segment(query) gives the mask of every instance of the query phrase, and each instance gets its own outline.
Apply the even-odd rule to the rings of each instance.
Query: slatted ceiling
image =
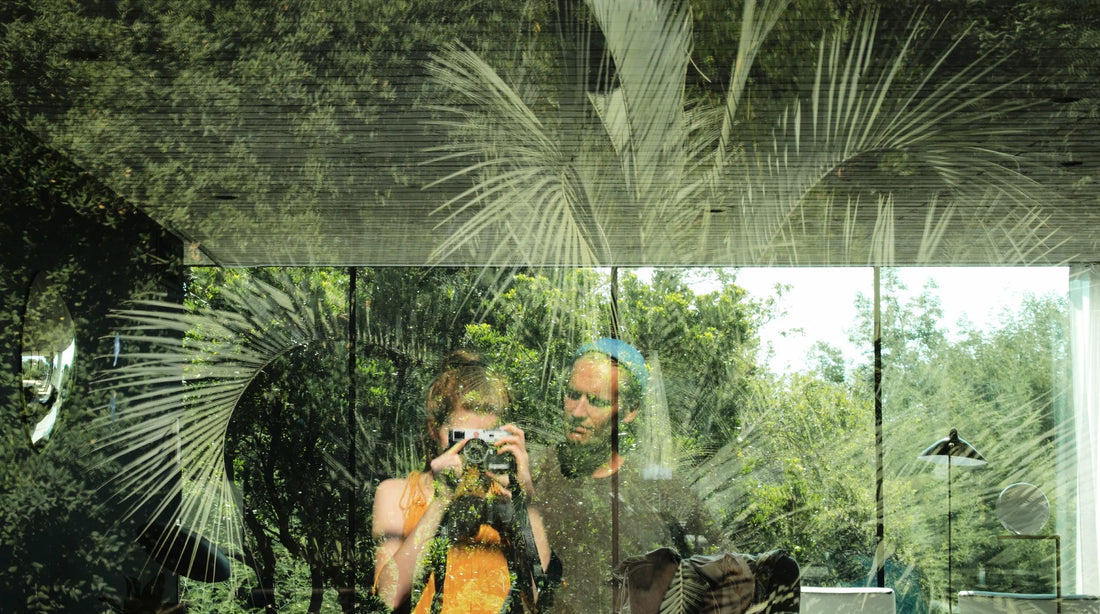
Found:
[[[186,251],[192,262],[211,261],[228,266],[277,265],[420,264],[432,261],[433,251],[457,225],[432,212],[447,199],[443,192],[387,184],[392,158],[372,159],[381,146],[342,143],[313,150],[273,130],[260,139],[249,137],[245,154],[196,138],[187,159],[180,160],[179,199],[162,194],[154,201],[145,200],[140,169],[117,185],[119,193],[136,195],[137,205],[200,249]],[[1100,209],[1096,192],[1090,189],[1098,152],[1083,147],[1074,153],[1080,164],[1051,168],[1044,177],[1068,187],[1069,200],[1045,203],[1033,212],[1005,207],[973,207],[961,201],[938,244],[944,247],[922,257],[920,247],[928,226],[928,207],[922,197],[939,187],[918,184],[900,191],[893,213],[894,264],[1059,264],[1069,261],[1100,261]],[[835,205],[828,224],[814,219],[821,211],[806,211],[795,217],[798,228],[778,232],[772,249],[744,249],[760,240],[736,210],[708,214],[705,226],[675,245],[639,245],[637,211],[614,211],[606,230],[615,264],[769,264],[773,265],[864,264],[872,262],[877,206],[865,200],[854,218],[856,227],[845,230],[846,209]],[[312,155],[347,164],[324,176],[325,186],[307,202],[296,202],[291,195],[302,161]],[[187,186],[187,174],[203,175],[222,166],[237,166],[236,176],[255,170],[270,178],[258,188],[227,184]],[[486,235],[473,250],[453,254],[451,264],[496,264],[523,261],[522,254],[493,254],[494,249],[508,238]],[[127,153],[137,162],[148,156],[156,163],[173,163],[172,158],[152,147]],[[409,172],[429,176],[423,168],[413,167]]]
[[[212,256],[215,262],[229,266],[309,264],[314,265],[413,265],[429,262],[443,232],[413,208],[389,207],[375,209],[371,207],[318,208],[317,223],[273,223],[274,218],[256,217],[255,223],[216,226],[190,237],[205,250],[212,246],[218,249]],[[1100,255],[1100,211],[1093,205],[1078,213],[1079,208],[1065,208],[1068,219],[1029,220],[1024,213],[992,209],[970,212],[957,210],[931,257],[921,257],[921,242],[926,233],[926,210],[920,207],[898,207],[895,211],[893,256],[882,263],[902,265],[911,264],[964,265],[1018,264],[1035,265],[1082,261],[1081,254]],[[608,238],[615,260],[609,264],[629,265],[686,264],[717,265],[859,265],[875,263],[876,243],[872,232],[877,216],[860,214],[850,235],[839,220],[827,227],[811,225],[802,231],[777,233],[769,249],[750,249],[759,239],[751,229],[725,222],[720,215],[713,215],[702,246],[679,249],[674,245],[640,245],[636,228],[625,224],[612,230]],[[478,242],[448,257],[446,264],[534,264],[517,252],[493,253],[506,237],[485,234]],[[205,228],[200,224],[187,227],[193,231]],[[191,257],[191,263],[203,263],[204,259]]]
[[[96,173],[112,188],[185,239],[186,261],[234,266],[279,265],[412,265],[430,263],[438,246],[462,227],[434,211],[454,193],[420,187],[450,170],[456,163],[424,165],[443,134],[424,123],[431,116],[400,99],[377,101],[378,83],[360,83],[359,75],[314,74],[280,84],[255,84],[256,99],[240,98],[228,89],[197,89],[188,100],[150,100],[159,78],[135,71],[132,83],[120,83],[117,106],[75,114],[63,108],[33,107],[50,118],[39,135]],[[606,265],[698,265],[1047,264],[1100,261],[1100,191],[1096,186],[1100,148],[1100,122],[1086,113],[1089,106],[1071,102],[1059,114],[1043,108],[1022,111],[1048,137],[1072,136],[1063,144],[1029,139],[1006,149],[1022,156],[1022,168],[1051,187],[1054,197],[1033,211],[960,201],[933,250],[928,252],[928,196],[941,189],[938,178],[914,179],[897,194],[890,226],[891,250],[883,257],[880,218],[874,201],[865,199],[852,217],[839,203],[827,213],[813,206],[792,216],[785,227],[754,223],[777,212],[748,217],[738,208],[699,214],[701,222],[667,239],[641,239],[638,211],[627,208],[611,211],[604,229],[610,254]],[[534,260],[522,245],[500,254],[497,248],[514,243],[502,228],[444,259],[443,264],[561,264]],[[228,51],[201,60],[210,74],[226,76],[226,88],[248,88],[232,55]],[[103,127],[96,142],[69,143],[65,125],[78,117]],[[411,61],[409,73],[381,77],[398,92],[420,92],[424,76]],[[338,131],[304,138],[293,127],[310,114],[338,126]],[[350,49],[327,49],[311,59],[322,68],[327,56],[355,52]],[[861,168],[844,168],[838,181],[858,182]],[[315,178],[305,171],[311,163],[326,169]],[[129,129],[150,137],[135,141],[124,138]],[[297,196],[305,181],[313,181],[308,198]],[[810,22],[815,38],[821,28]]]
[[[429,207],[415,201],[386,206],[321,203],[302,216],[263,212],[262,208],[246,219],[234,218],[232,224],[204,224],[204,220],[219,220],[220,209],[234,205],[231,201],[211,207],[191,207],[191,217],[181,225],[181,234],[198,243],[217,262],[227,265],[274,264],[417,264],[431,261],[432,252],[455,226],[447,225],[437,228]],[[1043,208],[1036,212],[991,208],[979,211],[956,209],[930,258],[920,256],[921,243],[929,225],[927,209],[921,206],[896,206],[893,213],[894,262],[898,264],[1050,264],[1086,260],[1100,253],[1100,207],[1083,205]],[[868,206],[856,214],[854,228],[845,228],[845,220],[838,215],[828,224],[817,222],[776,233],[771,249],[754,252],[743,248],[759,242],[753,228],[744,228],[735,215],[711,214],[708,227],[678,243],[692,248],[679,249],[674,245],[640,245],[636,225],[626,213],[620,214],[620,222],[607,229],[613,257],[618,264],[860,264],[872,262],[874,224],[879,220],[875,209]],[[485,234],[474,251],[453,254],[451,264],[487,264],[492,250],[508,238]],[[517,253],[497,255],[493,263],[516,260]],[[703,246],[695,247],[694,240],[702,237]]]

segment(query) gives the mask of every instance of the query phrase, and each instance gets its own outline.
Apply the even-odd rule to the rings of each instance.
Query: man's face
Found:
[[[571,376],[565,390],[564,405],[568,428],[566,436],[571,443],[584,444],[591,443],[595,440],[609,435],[611,422],[617,414],[615,405],[612,401],[618,370],[610,361],[586,356],[577,360],[574,364]],[[624,415],[623,422],[630,422],[635,418],[636,410]],[[619,379],[619,394],[621,395],[623,382]]]

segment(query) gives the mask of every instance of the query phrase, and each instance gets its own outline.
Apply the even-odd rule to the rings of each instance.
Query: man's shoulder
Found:
[[[560,493],[575,485],[572,480],[569,480],[562,475],[560,464],[553,446],[548,446],[539,451],[536,462],[532,465],[532,478],[536,491],[536,500],[554,499]]]
[[[531,461],[532,478],[536,480],[541,479],[546,479],[545,475],[549,472],[553,472],[560,473],[560,469],[555,451],[555,446],[551,445],[528,444],[528,449],[529,457]]]

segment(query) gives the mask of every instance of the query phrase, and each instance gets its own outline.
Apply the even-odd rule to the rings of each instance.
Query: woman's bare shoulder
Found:
[[[401,477],[399,478],[392,478],[386,479],[380,482],[376,490],[376,493],[389,492],[395,490],[403,490],[409,481],[409,477]]]
[[[375,492],[373,511],[373,523],[372,532],[377,536],[400,536],[402,530],[404,515],[401,504],[409,482],[409,478],[392,478],[383,481],[379,484]]]
[[[415,475],[408,477],[386,479],[379,483],[378,487],[376,488],[374,500],[376,510],[379,506],[379,503],[383,503],[389,506],[396,506],[403,497],[410,484],[410,479],[416,479]]]

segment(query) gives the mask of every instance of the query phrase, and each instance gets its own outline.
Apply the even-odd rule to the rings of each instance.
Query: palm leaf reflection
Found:
[[[982,57],[960,68],[947,67],[953,47],[929,62],[918,56],[922,25],[915,19],[899,50],[887,57],[877,46],[876,12],[821,36],[808,97],[782,105],[746,103],[750,68],[787,3],[782,0],[744,1],[737,55],[723,100],[692,99],[686,79],[692,49],[690,8],[680,0],[588,0],[588,12],[605,44],[603,58],[574,60],[590,47],[583,36],[563,35],[562,77],[551,88],[509,83],[469,49],[453,47],[434,59],[432,74],[459,102],[441,107],[450,139],[438,148],[437,164],[455,164],[435,183],[468,181],[440,210],[452,231],[435,254],[443,261],[479,243],[510,242],[498,253],[522,253],[531,261],[571,265],[612,264],[608,245],[615,245],[616,259],[671,263],[714,260],[761,264],[834,261],[969,260],[992,257],[998,264],[1040,260],[1050,237],[1035,231],[1041,223],[1039,186],[1014,167],[1015,159],[997,148],[1012,147],[1005,116],[1020,108],[1003,93],[1012,83],[992,84],[988,76],[1004,58]],[[899,198],[927,213],[923,238],[911,254],[898,254],[893,239]],[[985,229],[982,238],[957,245],[943,239],[945,226],[961,221],[957,203],[965,203],[969,224]],[[597,82],[572,75],[577,65],[611,67]],[[854,233],[856,218],[862,218],[863,234]],[[1016,246],[1039,245],[1023,253]]]
[[[102,417],[105,432],[112,433],[101,441],[102,447],[121,467],[110,489],[129,502],[128,513],[142,518],[168,518],[166,535],[144,534],[141,540],[166,554],[182,558],[167,565],[194,567],[198,547],[170,550],[176,523],[193,528],[218,546],[241,552],[240,516],[225,468],[226,430],[243,395],[264,368],[288,352],[320,340],[331,339],[341,330],[330,310],[320,309],[317,296],[299,289],[287,279],[271,284],[252,277],[247,284],[220,292],[226,308],[196,308],[155,301],[142,301],[114,315],[121,321],[121,343],[142,350],[123,354],[124,365],[100,378],[119,398],[117,415]]]

